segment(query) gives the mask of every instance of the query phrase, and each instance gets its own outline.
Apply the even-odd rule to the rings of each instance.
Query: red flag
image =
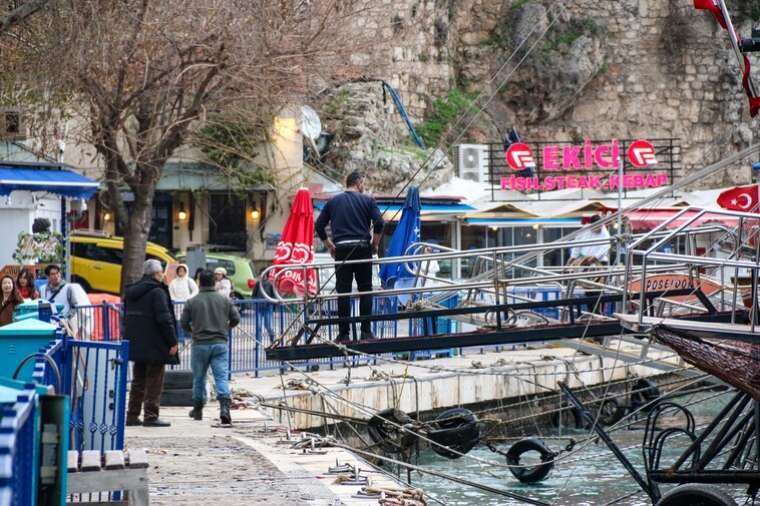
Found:
[[[724,29],[727,29],[727,25],[720,7],[716,4],[715,0],[694,0],[694,7],[699,10],[707,10],[711,12],[719,23]]]
[[[314,220],[311,194],[307,188],[301,188],[297,192],[279,242],[273,262],[274,265],[303,265],[313,263],[314,257]],[[282,269],[272,269],[270,279],[274,283],[279,294],[283,295],[294,294],[300,296],[304,295],[304,274],[306,274],[309,296],[316,295],[316,277],[314,269],[290,269],[280,273]]]
[[[752,185],[748,186],[742,186],[729,189],[724,191],[718,196],[717,201],[718,205],[724,209],[748,212],[752,211],[756,209],[760,200],[758,189],[758,185]]]

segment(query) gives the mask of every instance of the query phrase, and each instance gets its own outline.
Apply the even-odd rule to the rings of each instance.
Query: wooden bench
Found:
[[[148,474],[148,465],[146,451],[133,449],[128,451],[85,451],[81,452],[69,451],[67,464],[68,474],[68,495],[118,491],[125,491],[126,499],[119,501],[103,502],[101,501],[68,503],[71,504],[95,506],[99,505],[108,506],[118,505],[141,506],[149,506]]]

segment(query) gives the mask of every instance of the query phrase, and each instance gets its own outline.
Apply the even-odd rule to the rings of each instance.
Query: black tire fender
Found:
[[[373,442],[384,451],[388,453],[397,453],[409,447],[415,442],[416,436],[397,427],[393,424],[404,426],[413,423],[413,419],[401,410],[391,408],[379,412],[370,418],[367,424],[368,433]]]
[[[614,397],[603,401],[599,406],[598,419],[600,424],[604,426],[609,426],[614,424],[621,420],[625,414],[626,410]]]
[[[535,438],[527,438],[519,441],[511,446],[506,455],[506,459],[512,474],[520,481],[524,483],[535,483],[544,480],[549,474],[554,466],[554,461],[556,454],[547,447],[542,440]],[[532,467],[515,467],[522,465],[520,461],[521,455],[534,450],[540,454],[542,463]]]
[[[453,408],[440,413],[431,424],[431,428],[427,434],[428,438],[438,444],[431,445],[432,450],[438,454],[450,459],[456,459],[467,453],[480,442],[480,427],[477,417],[469,410],[462,408]],[[443,448],[443,446],[452,449]]]
[[[657,503],[657,506],[737,506],[736,501],[728,494],[717,487],[704,484],[694,483],[679,485],[665,493]]]
[[[182,370],[167,370],[164,375],[163,388],[164,390],[193,389],[193,378],[192,371]]]
[[[584,428],[585,424],[580,410],[570,405],[564,405],[562,409],[553,411],[551,415],[551,422],[554,427],[558,427],[562,426],[568,428],[572,427],[573,428],[580,429]],[[563,422],[560,424],[560,418]]]
[[[634,409],[638,409],[640,407],[651,403],[661,397],[661,393],[656,382],[648,378],[640,378],[633,384],[633,392],[631,396],[631,404]],[[641,411],[647,412],[653,408],[655,404],[651,404]]]

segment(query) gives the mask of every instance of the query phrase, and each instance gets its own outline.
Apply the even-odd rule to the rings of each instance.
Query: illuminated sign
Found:
[[[665,171],[655,171],[658,164],[658,151],[652,142],[640,139],[630,142],[625,150],[618,139],[599,143],[586,139],[581,145],[555,144],[545,144],[534,150],[529,144],[517,143],[510,145],[505,152],[506,166],[513,170],[513,174],[501,174],[499,181],[501,189],[524,191],[549,191],[570,188],[584,188],[604,190],[653,188],[671,184],[671,174]],[[618,172],[622,164],[627,165],[626,161],[636,172],[625,174],[621,177]],[[622,159],[621,153],[625,153],[626,160]]]

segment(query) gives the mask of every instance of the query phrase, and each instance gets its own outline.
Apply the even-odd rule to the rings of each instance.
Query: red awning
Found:
[[[632,230],[651,230],[665,221],[671,218],[680,211],[676,209],[653,209],[651,210],[639,210],[625,213],[624,215],[628,220]],[[739,226],[739,222],[738,218],[710,213],[708,212],[693,222],[690,226],[699,226],[711,223],[718,223],[731,228],[735,228]],[[690,218],[699,213],[699,211],[690,211],[668,225],[668,228],[676,228],[686,223]]]

